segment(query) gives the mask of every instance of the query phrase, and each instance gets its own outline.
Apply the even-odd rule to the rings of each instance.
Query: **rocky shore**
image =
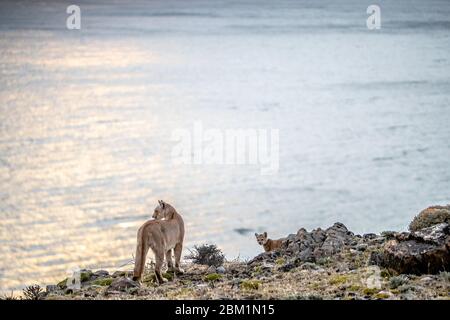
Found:
[[[57,284],[47,286],[45,291],[29,288],[29,297],[39,299],[394,299],[450,299],[450,206],[433,206],[424,210],[409,225],[410,232],[396,232],[390,231],[379,234],[371,234],[358,235],[348,230],[345,225],[339,222],[324,230],[319,228],[309,232],[302,227],[296,233],[288,235],[279,250],[260,254],[249,261],[228,261],[219,266],[211,266],[188,263],[183,266],[185,274],[164,273],[167,283],[157,286],[151,267],[147,268],[142,283],[131,281],[131,271],[117,271],[112,274],[104,270],[82,270],[79,276],[79,286],[74,288],[66,278]]]

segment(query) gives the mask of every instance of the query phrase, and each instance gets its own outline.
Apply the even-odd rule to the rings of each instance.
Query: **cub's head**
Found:
[[[169,219],[172,217],[173,213],[172,207],[167,203],[161,200],[158,200],[159,205],[154,209],[154,214],[153,212],[152,218],[158,220],[165,219],[163,218]]]
[[[265,233],[259,234],[255,233],[255,236],[257,241],[259,245],[263,245],[266,244],[268,239],[267,238],[267,232],[263,232]]]

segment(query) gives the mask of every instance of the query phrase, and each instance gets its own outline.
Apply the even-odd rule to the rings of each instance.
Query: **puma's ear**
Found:
[[[267,232],[264,232],[264,237],[268,238],[267,237]]]
[[[258,235],[259,234],[255,233],[255,237],[258,237]]]

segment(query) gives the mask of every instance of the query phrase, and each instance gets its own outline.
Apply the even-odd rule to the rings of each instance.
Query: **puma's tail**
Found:
[[[144,270],[145,262],[146,258],[145,241],[142,230],[138,231],[137,243],[135,259],[135,266],[134,270],[133,279],[135,281],[140,279]]]

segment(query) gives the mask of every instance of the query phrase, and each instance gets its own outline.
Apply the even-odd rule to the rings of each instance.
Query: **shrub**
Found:
[[[447,272],[443,271],[439,273],[440,277],[441,277],[446,281],[450,282],[450,272]]]
[[[403,275],[401,275],[399,276],[391,277],[389,283],[390,289],[396,289],[401,286],[408,283],[408,281],[409,281],[407,277]]]
[[[261,281],[257,280],[243,280],[240,285],[242,289],[249,290],[258,290],[261,284]]]
[[[12,290],[10,294],[3,294],[0,296],[0,300],[18,300],[18,297],[15,296],[13,291]]]
[[[192,260],[193,263],[198,264],[218,267],[224,263],[225,257],[221,250],[217,246],[213,244],[204,244],[202,245],[195,245],[193,250],[184,258]]]
[[[22,290],[24,291],[23,292],[25,299],[30,300],[40,300],[43,296],[44,293],[42,288],[38,285],[31,285]]]

